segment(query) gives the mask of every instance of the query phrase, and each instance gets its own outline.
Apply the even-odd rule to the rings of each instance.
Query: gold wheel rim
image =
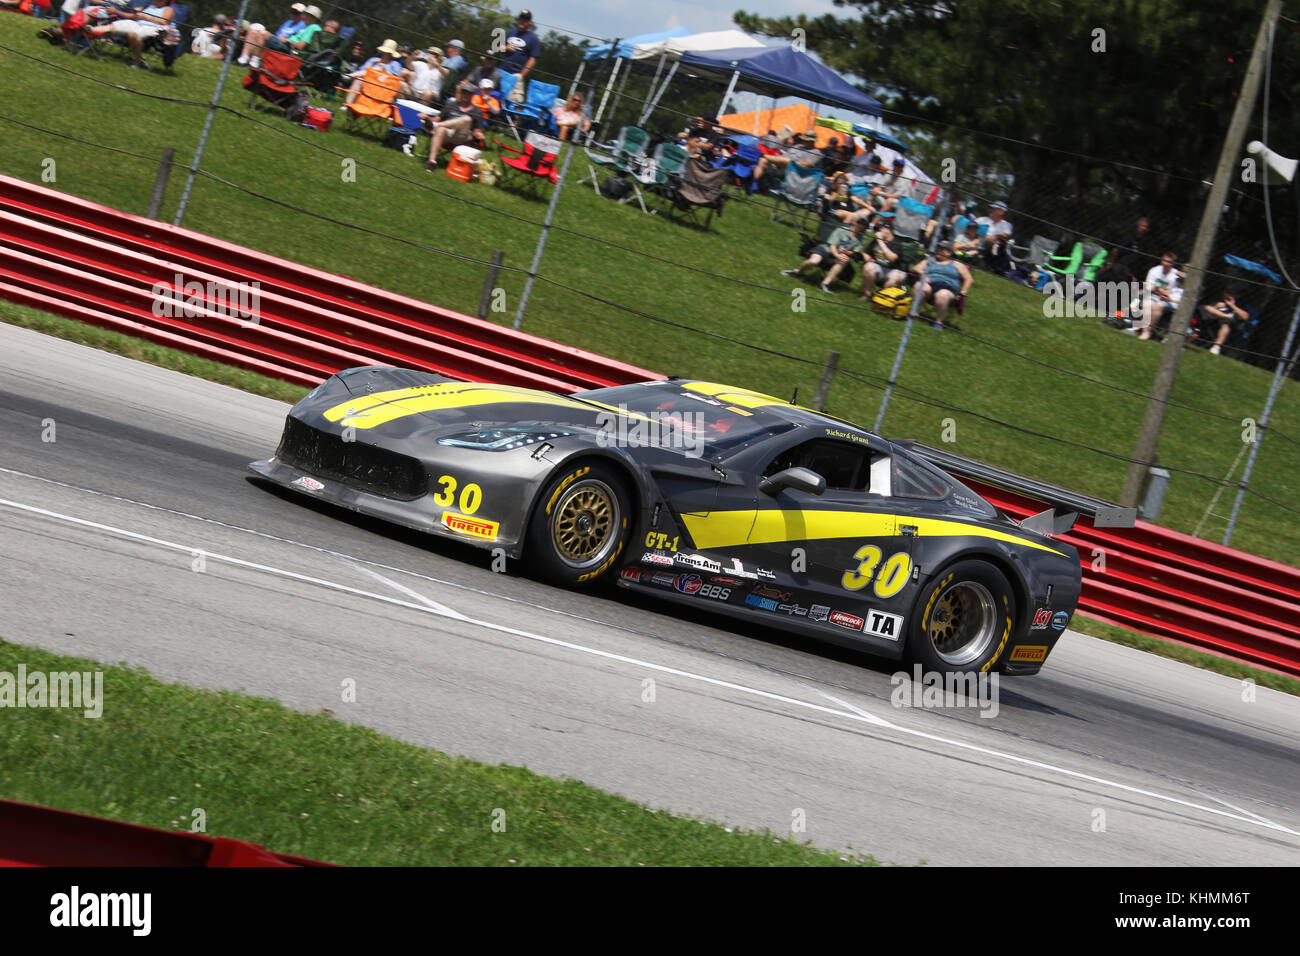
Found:
[[[995,602],[992,594],[984,585],[973,581],[962,581],[950,586],[939,596],[928,622],[928,636],[934,649],[946,664],[961,666],[979,660],[989,647],[994,635],[996,620]]]
[[[559,505],[553,527],[553,539],[559,556],[569,564],[585,565],[599,561],[613,540],[618,519],[618,505],[612,490],[602,483],[590,482],[578,485],[569,491]]]

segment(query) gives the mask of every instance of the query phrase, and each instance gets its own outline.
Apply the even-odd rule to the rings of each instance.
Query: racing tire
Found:
[[[981,560],[963,560],[946,567],[923,588],[915,603],[908,628],[906,653],[910,662],[921,664],[924,670],[945,673],[987,672],[993,669],[1008,645],[1014,628],[1016,605],[1009,583],[997,568]]]
[[[566,587],[588,587],[608,577],[618,566],[628,543],[632,521],[631,503],[624,481],[614,468],[602,462],[589,460],[571,463],[555,473],[540,495],[531,520],[528,535],[528,556],[538,574],[552,582]]]

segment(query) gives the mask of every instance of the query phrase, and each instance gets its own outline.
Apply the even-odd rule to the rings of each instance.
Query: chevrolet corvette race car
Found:
[[[547,579],[569,587],[609,581],[668,600],[759,621],[782,630],[949,672],[1036,673],[1071,618],[1080,592],[1080,562],[1073,547],[1007,517],[956,479],[902,446],[833,417],[760,393],[708,382],[672,379],[560,395],[517,387],[456,381],[423,371],[364,366],[333,375],[290,410],[275,457],[249,465],[254,474],[284,488],[387,521],[528,560]]]

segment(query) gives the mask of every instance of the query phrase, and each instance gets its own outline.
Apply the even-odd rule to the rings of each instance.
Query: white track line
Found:
[[[231,557],[5,499],[0,499],[1,506],[187,554],[203,553],[206,559],[241,567],[441,617],[450,615],[425,603],[413,603],[322,579]],[[879,726],[882,721],[855,708],[846,711],[618,654],[457,614],[456,619],[472,625],[533,641],[684,678],[724,689],[866,724]],[[1244,812],[1234,813],[1017,755],[885,722],[884,729],[1082,781],[1298,837],[1300,832]]]

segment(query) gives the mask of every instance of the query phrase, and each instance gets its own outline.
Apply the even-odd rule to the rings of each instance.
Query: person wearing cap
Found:
[[[936,248],[933,259],[928,257],[915,264],[912,271],[920,277],[919,294],[923,301],[932,302],[935,308],[935,329],[942,329],[948,310],[952,303],[960,297],[965,297],[973,283],[973,277],[966,265],[954,259],[951,243],[943,242]]]
[[[891,172],[877,185],[870,190],[870,194],[882,212],[891,212],[897,204],[899,198],[908,192],[905,173],[906,163],[901,157],[893,159]]]
[[[191,51],[194,55],[206,58],[223,58],[229,41],[229,21],[226,15],[218,13],[214,16],[211,25],[195,30],[192,38]]]
[[[427,119],[432,139],[426,170],[432,171],[436,169],[439,154],[444,145],[449,148],[472,143],[481,148],[483,144],[484,115],[473,103],[474,89],[466,83],[461,83],[456,88],[454,99],[449,99],[437,120]]]
[[[1012,223],[1005,218],[1007,207],[1006,202],[998,201],[991,205],[989,215],[975,220],[980,226],[989,226],[983,237],[981,251],[990,268],[995,274],[1004,275],[1010,268],[1010,248],[1013,231]]]
[[[455,73],[458,80],[468,68],[468,63],[463,55],[464,43],[458,39],[453,39],[446,44],[446,54],[443,64],[450,73]]]
[[[247,65],[255,69],[261,66],[261,54],[266,48],[284,50],[283,44],[287,37],[298,31],[303,25],[307,7],[301,3],[294,3],[291,8],[291,17],[280,26],[273,35],[260,23],[255,23],[250,26],[244,38],[244,45],[237,63]]]
[[[268,40],[268,48],[277,50],[281,52],[292,52],[300,54],[309,47],[316,35],[320,33],[322,28],[320,22],[322,14],[320,8],[314,5],[310,5],[305,8],[302,14],[303,19],[298,29],[285,38],[273,37]]]
[[[797,268],[781,270],[780,275],[793,278],[801,278],[806,269],[829,265],[829,271],[819,286],[822,292],[830,292],[830,285],[844,268],[863,250],[866,239],[865,230],[866,220],[857,220],[850,226],[837,226],[823,242],[813,247],[808,256]]]
[[[508,97],[511,101],[521,103],[525,101],[526,86],[527,78],[534,67],[541,52],[540,42],[532,27],[533,21],[531,10],[525,9],[520,11],[515,26],[507,33],[502,49],[501,70],[517,75],[517,80]]]
[[[500,90],[502,86],[501,79],[501,72],[498,66],[498,58],[488,50],[481,55],[481,61],[461,82],[468,84],[473,89],[478,89],[484,79],[492,80],[494,90]]]
[[[486,120],[498,115],[502,107],[498,94],[495,90],[493,81],[489,79],[482,79],[471,98],[472,105],[480,111]]]
[[[291,16],[275,31],[274,36],[282,40],[286,39],[302,27],[307,9],[306,4],[296,2],[291,5]]]
[[[445,66],[441,49],[433,47],[425,51],[417,51],[412,57],[402,87],[402,95],[427,105],[441,98],[444,84],[449,72]]]

